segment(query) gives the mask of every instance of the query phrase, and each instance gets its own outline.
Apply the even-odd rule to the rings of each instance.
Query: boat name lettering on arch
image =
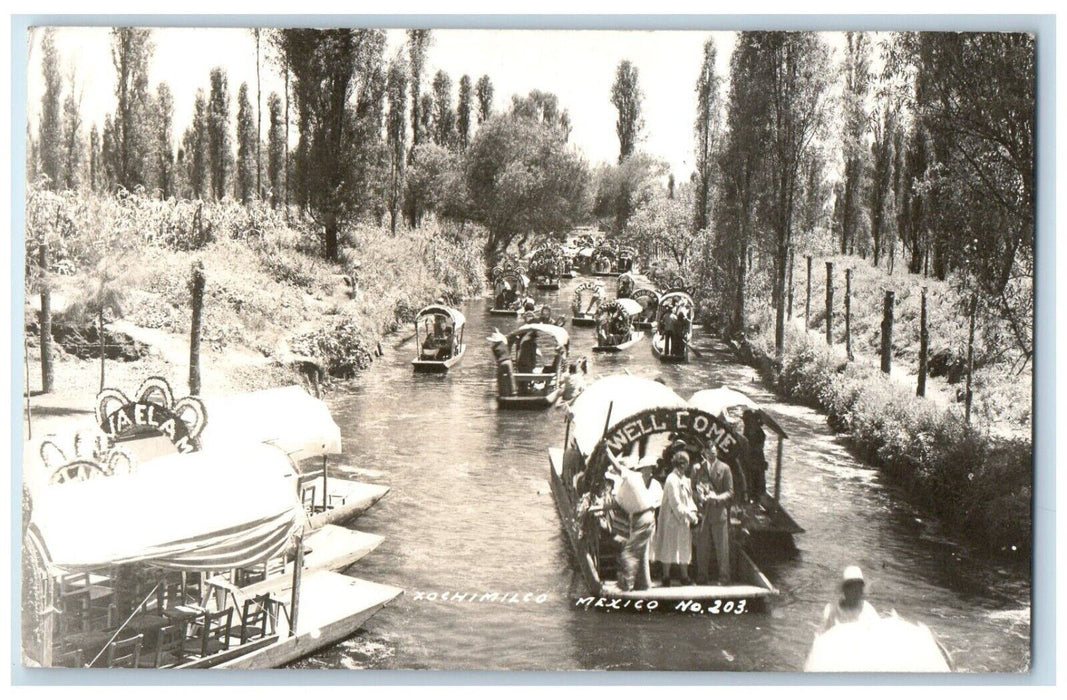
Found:
[[[608,431],[603,440],[605,447],[614,454],[622,454],[627,446],[649,435],[660,433],[671,432],[699,437],[701,441],[714,446],[728,454],[736,448],[736,440],[720,419],[706,412],[694,409],[680,409],[667,408],[646,411],[624,422]]]

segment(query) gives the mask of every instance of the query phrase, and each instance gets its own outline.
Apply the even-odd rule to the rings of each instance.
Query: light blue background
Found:
[[[570,685],[619,684],[843,685],[858,684],[944,685],[1047,685],[1055,682],[1055,348],[1055,62],[1056,18],[1051,15],[755,15],[743,16],[679,15],[568,16],[444,15],[12,15],[11,203],[12,418],[11,491],[11,678],[14,685],[353,685],[566,684]],[[33,25],[221,27],[350,26],[391,28],[652,29],[723,30],[789,29],[799,30],[1026,31],[1037,36],[1037,183],[1034,399],[1034,519],[1031,671],[1027,674],[891,675],[886,674],[842,675],[787,673],[656,672],[508,672],[268,670],[256,671],[117,671],[58,669],[23,669],[20,663],[20,542],[22,440],[22,396],[24,357],[22,344],[24,297],[24,237],[27,29]]]

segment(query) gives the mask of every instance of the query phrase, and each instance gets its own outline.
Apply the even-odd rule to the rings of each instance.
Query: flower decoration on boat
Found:
[[[48,484],[59,484],[131,472],[136,468],[136,460],[128,451],[120,447],[111,447],[108,435],[96,430],[84,430],[75,434],[72,445],[66,450],[59,444],[59,438],[53,435],[42,441],[39,454],[45,466],[49,471]]]
[[[199,438],[207,419],[206,409],[199,398],[190,396],[175,400],[172,390],[166,380],[160,377],[151,377],[143,382],[132,399],[118,389],[106,388],[97,395],[96,419],[101,429],[113,442],[118,439],[131,439],[143,435],[163,435],[182,453],[195,451],[200,448]]]

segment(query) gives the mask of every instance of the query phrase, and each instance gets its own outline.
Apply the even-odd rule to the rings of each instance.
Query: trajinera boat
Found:
[[[512,316],[521,311],[527,298],[527,294],[530,282],[521,266],[497,266],[491,272],[490,277],[492,281],[494,293],[492,306],[490,313],[494,315],[507,315]]]
[[[591,281],[584,281],[576,286],[572,303],[572,326],[587,326],[591,327],[596,325],[596,318],[599,307],[604,298],[604,289],[602,285]]]
[[[634,327],[639,330],[647,331],[653,328],[656,317],[660,295],[657,291],[649,288],[639,288],[630,295],[630,298],[639,303],[642,308],[642,312],[633,319]]]
[[[663,362],[687,362],[689,353],[689,344],[691,339],[695,306],[694,300],[687,292],[679,290],[665,292],[659,299],[655,332],[652,336],[651,341],[653,355]]]
[[[597,276],[615,277],[618,273],[617,266],[617,255],[615,250],[611,245],[603,244],[594,249],[592,256],[592,275]]]
[[[560,285],[560,278],[566,269],[566,260],[560,247],[555,244],[546,244],[534,252],[529,263],[529,274],[538,290],[558,290]]]
[[[634,248],[627,246],[622,246],[617,253],[617,268],[620,273],[628,273],[636,272],[636,259],[637,253]]]
[[[627,298],[631,298],[634,290],[634,279],[632,274],[628,272],[623,272],[618,276],[616,290],[616,299]]]
[[[446,372],[461,360],[466,350],[464,341],[465,317],[460,311],[444,305],[436,304],[426,307],[417,313],[414,323],[415,327],[418,355],[412,362],[415,371],[436,372]]]
[[[651,609],[650,601],[657,601],[657,608],[670,610],[696,602],[706,605],[723,605],[730,600],[733,611],[740,601],[758,601],[777,594],[777,590],[757,567],[740,538],[740,523],[731,517],[730,554],[733,583],[724,585],[695,585],[663,587],[654,582],[650,589],[621,591],[617,583],[616,560],[620,548],[614,539],[619,533],[608,533],[585,509],[604,490],[610,466],[608,451],[616,461],[646,464],[653,460],[657,471],[665,472],[679,440],[686,442],[687,450],[703,455],[717,449],[729,455],[739,446],[720,418],[691,405],[662,383],[628,375],[615,375],[593,382],[571,405],[566,423],[563,448],[549,448],[549,479],[555,503],[577,565],[593,595],[644,602],[645,609]]]
[[[504,337],[498,331],[488,338],[496,360],[497,388],[497,403],[502,408],[544,408],[554,405],[563,390],[562,384],[569,350],[569,336],[564,329],[556,325],[540,323],[527,323]]]
[[[690,404],[723,420],[733,432],[744,438],[741,444],[755,450],[749,455],[737,454],[743,465],[732,465],[737,476],[735,487],[743,500],[750,501],[738,511],[742,528],[751,551],[761,554],[796,551],[794,536],[806,532],[790,515],[781,504],[781,489],[784,451],[784,441],[789,437],[773,414],[760,407],[746,395],[727,386],[699,391],[690,398]],[[766,429],[776,436],[773,495],[768,492],[763,444]]]
[[[42,441],[41,452],[46,469],[31,470],[29,484],[32,505],[24,542],[30,571],[26,589],[37,591],[36,604],[25,608],[36,622],[23,647],[27,659],[40,666],[184,668],[274,668],[345,638],[403,591],[336,572],[375,548],[382,538],[329,525],[313,526],[301,498],[296,460],[332,450],[333,433],[289,403],[276,421],[262,415],[246,395],[229,405],[213,403],[211,417],[195,396],[173,401],[165,382],[153,377],[131,402],[114,389],[105,389],[98,398],[98,411],[105,414],[100,436],[79,434],[73,438],[74,454],[65,453],[57,436]],[[233,408],[246,409],[243,422],[224,417]],[[295,401],[298,387],[289,387],[274,395]]]
[[[593,349],[594,352],[620,352],[627,349],[643,339],[644,333],[634,328],[632,320],[643,311],[639,303],[631,299],[618,299],[608,304],[601,306],[597,314],[596,322],[597,344]]]
[[[907,621],[892,612],[888,615],[874,619],[837,624],[816,636],[804,665],[804,672],[903,673],[947,673],[956,670],[952,656],[931,630],[924,623]]]

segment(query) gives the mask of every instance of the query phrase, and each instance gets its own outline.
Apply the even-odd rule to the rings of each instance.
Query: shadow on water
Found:
[[[703,357],[686,365],[661,365],[651,354],[648,337],[625,354],[593,355],[594,330],[571,327],[571,357],[589,357],[591,376],[624,372],[663,380],[685,398],[700,389],[727,384],[745,392],[778,416],[788,434],[782,501],[807,532],[799,537],[797,555],[763,567],[782,595],[767,611],[724,616],[606,612],[577,607],[574,600],[585,592],[574,568],[548,487],[546,448],[563,442],[563,412],[498,411],[494,399],[494,369],[485,339],[494,326],[507,333],[518,320],[487,316],[485,299],[465,303],[467,354],[448,376],[415,375],[410,366],[414,342],[396,342],[374,370],[330,397],[331,408],[344,436],[344,455],[337,467],[392,486],[389,496],[351,527],[386,536],[382,547],[352,567],[351,574],[404,587],[405,595],[373,618],[359,634],[296,664],[300,667],[411,669],[536,670],[599,669],[640,670],[798,670],[802,665],[822,611],[845,564],[858,563],[867,573],[873,605],[929,624],[953,653],[961,671],[1012,671],[1025,669],[1029,658],[1029,583],[1027,571],[1005,569],[947,538],[882,482],[876,471],[858,462],[816,411],[782,401],[764,386],[753,369],[737,363],[727,347],[708,337],[697,340]],[[538,293],[559,314],[569,309],[573,279],[557,293]],[[465,596],[459,601],[441,601],[444,594]]]

